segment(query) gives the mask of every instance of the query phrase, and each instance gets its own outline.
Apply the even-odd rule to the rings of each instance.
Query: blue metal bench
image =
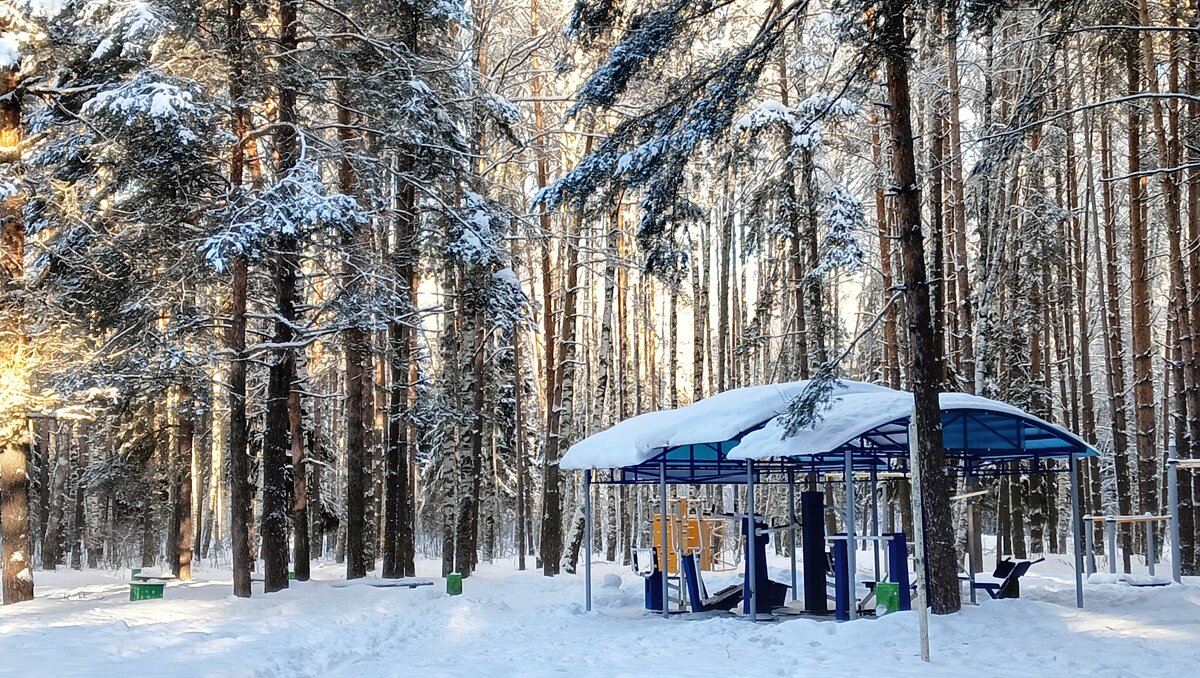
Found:
[[[992,576],[1000,580],[996,582],[982,582],[976,581],[972,585],[975,590],[985,590],[992,599],[999,599],[1020,598],[1019,580],[1027,573],[1032,565],[1044,561],[1044,557],[1034,561],[1023,560],[1015,562],[1007,558],[998,564]]]

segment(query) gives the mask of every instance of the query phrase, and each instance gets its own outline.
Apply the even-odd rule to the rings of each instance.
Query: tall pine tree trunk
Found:
[[[1104,330],[1108,378],[1108,398],[1112,429],[1112,439],[1118,510],[1123,516],[1132,513],[1132,482],[1129,455],[1126,391],[1125,347],[1120,297],[1120,286],[1116,232],[1116,209],[1114,191],[1111,181],[1103,181],[1102,186],[1102,199],[1106,263],[1104,272],[1105,296]],[[1110,123],[1106,117],[1101,120],[1100,136],[1101,172],[1103,178],[1114,177],[1113,170]],[[1129,531],[1121,531],[1124,571],[1129,573],[1132,544]]]
[[[308,477],[311,469],[309,456],[312,438],[311,424],[305,398],[302,394],[300,385],[307,383],[307,356],[301,348],[295,355],[296,367],[296,386],[290,390],[288,401],[289,429],[291,440],[290,455],[293,479],[291,515],[292,521],[293,566],[296,581],[309,581],[310,575],[311,547],[309,529],[309,492]]]
[[[890,295],[895,282],[892,271],[892,232],[885,195],[887,183],[884,166],[880,127],[877,114],[873,113],[871,127],[872,158],[876,168],[874,198],[880,262],[881,282],[885,295]],[[900,372],[898,362],[898,349],[895,304],[890,304],[884,309],[882,357],[882,381],[885,386],[900,389]]]
[[[1135,175],[1141,170],[1141,137],[1143,133],[1142,118],[1136,103],[1128,106],[1127,122],[1129,210],[1130,303],[1133,362],[1133,394],[1138,486],[1138,512],[1154,514],[1158,511],[1157,491],[1159,466],[1158,462],[1155,390],[1153,380],[1155,347],[1152,340],[1151,321],[1149,238],[1146,214],[1146,177]],[[1132,39],[1126,47],[1126,67],[1129,94],[1139,93],[1144,88],[1137,45]]]
[[[19,193],[10,193],[0,205],[0,371],[9,376],[16,393],[0,393],[0,401],[13,404],[0,412],[0,555],[2,601],[5,605],[31,600],[33,596],[29,501],[29,425],[24,412],[24,392],[29,386],[29,344],[25,329],[24,281],[25,263],[25,230]],[[9,162],[18,161],[21,138],[21,98],[18,92],[18,63],[0,69],[0,147],[11,152]]]
[[[0,207],[0,347],[0,371],[12,375],[13,392],[0,400],[13,405],[0,413],[0,539],[2,541],[0,587],[6,605],[34,599],[34,575],[29,527],[29,423],[24,414],[24,390],[29,388],[29,341],[25,333],[24,281],[25,277],[25,225],[22,219],[22,204],[18,193],[8,195]],[[15,150],[20,147],[20,97],[17,91],[18,77],[17,64],[0,69],[0,148]],[[14,152],[7,162],[19,162],[19,155]]]
[[[385,513],[386,517],[383,576],[415,576],[412,518],[414,507],[410,499],[411,484],[409,459],[415,446],[410,434],[409,409],[415,398],[417,329],[399,319],[415,312],[416,304],[418,250],[416,189],[405,177],[412,171],[414,163],[410,152],[403,152],[398,164],[400,171],[396,215],[393,222],[392,268],[394,279],[392,290],[394,307],[389,325],[391,384],[388,407],[389,434],[386,461]],[[414,11],[405,30],[405,40],[415,51],[417,28]]]
[[[292,493],[290,425],[288,404],[296,375],[294,350],[290,345],[296,338],[298,290],[299,240],[295,233],[281,234],[271,266],[271,275],[275,293],[274,304],[275,320],[272,341],[278,348],[270,351],[262,459],[263,480],[261,529],[264,566],[264,590],[268,593],[288,588],[288,532]],[[298,0],[279,0],[279,47],[281,55],[277,63],[278,88],[276,146],[278,154],[278,178],[282,179],[296,164],[299,152],[297,94],[290,74],[290,62],[298,44]]]
[[[192,494],[193,484],[192,463],[195,442],[194,425],[190,412],[177,410],[177,419],[175,461],[177,466],[175,481],[177,485],[173,524],[176,526],[175,535],[176,543],[173,549],[175,556],[170,566],[178,579],[186,581],[191,580],[191,569],[193,554],[193,532],[194,516],[192,512]],[[178,401],[179,409],[187,408],[192,395],[188,387],[181,387]]]
[[[951,208],[953,226],[951,264],[954,277],[947,283],[954,286],[957,303],[954,311],[957,315],[955,343],[958,347],[957,358],[957,370],[961,376],[960,381],[965,390],[970,393],[974,392],[974,370],[972,317],[967,262],[967,227],[964,188],[960,111],[961,107],[958,61],[958,18],[955,3],[947,3],[946,13],[946,45],[948,100],[948,143],[947,154],[949,159]]]
[[[544,574],[551,577],[559,572],[563,558],[562,507],[559,461],[573,429],[572,417],[574,404],[576,358],[578,351],[576,340],[578,324],[579,258],[579,239],[583,223],[583,208],[577,208],[570,221],[568,231],[565,235],[565,278],[563,288],[559,348],[555,353],[557,364],[553,371],[554,379],[548,419],[543,490],[541,553]],[[584,157],[592,151],[594,125],[590,122],[586,124]]]
[[[1191,331],[1194,353],[1200,353],[1195,344],[1200,337],[1200,121],[1200,100],[1193,98],[1187,102],[1187,125],[1186,136],[1189,167],[1187,185],[1189,255],[1187,263],[1191,305],[1190,310]],[[1181,563],[1185,574],[1200,575],[1200,501],[1200,472],[1192,470],[1190,480],[1182,478],[1179,486],[1180,502]],[[1189,25],[1193,30],[1188,33],[1188,48],[1187,91],[1193,93],[1200,92],[1200,2],[1191,0]],[[1200,408],[1187,412],[1192,459],[1200,458]],[[1200,374],[1197,381],[1187,384],[1190,399],[1200,392]]]
[[[228,474],[233,587],[235,597],[251,597],[250,576],[253,560],[250,532],[252,495],[246,412],[247,388],[246,324],[248,290],[248,258],[238,254],[232,261],[230,324],[225,338],[231,356],[229,366],[229,425]],[[230,166],[231,202],[243,200],[246,160],[246,145],[256,141],[245,138],[251,128],[251,113],[246,102],[245,72],[246,64],[247,21],[243,16],[246,0],[228,0],[227,42],[230,97],[233,102],[232,131],[238,141],[231,148]]]
[[[929,604],[936,615],[959,611],[961,604],[951,511],[940,420],[939,393],[941,389],[941,347],[936,345],[929,287],[925,266],[920,206],[920,192],[916,172],[908,76],[908,42],[904,22],[908,3],[904,0],[885,0],[882,9],[882,24],[879,35],[886,72],[892,143],[892,166],[897,204],[897,217],[913,357],[914,414],[919,446],[917,452],[923,483],[921,500],[924,515],[929,577]]]
[[[1186,424],[1185,436],[1175,436],[1176,456],[1183,458],[1193,457],[1200,442],[1200,390],[1195,387],[1200,381],[1200,369],[1197,365],[1189,294],[1198,293],[1195,289],[1190,290],[1184,268],[1182,211],[1183,207],[1178,172],[1171,170],[1157,173],[1163,197],[1164,219],[1168,238],[1169,301],[1168,316],[1176,328],[1174,347],[1178,354],[1175,364],[1175,387],[1181,422]],[[1160,170],[1180,165],[1181,158],[1177,150],[1182,147],[1175,105],[1170,106],[1170,130],[1165,123],[1162,100],[1152,98],[1152,120]],[[1147,74],[1157,73],[1151,33],[1144,30],[1141,42],[1143,71]],[[1173,36],[1167,36],[1172,47],[1169,71],[1169,89],[1178,91],[1179,69]],[[1147,0],[1138,0],[1140,23],[1150,25]],[[1152,93],[1158,93],[1157,77],[1147,77],[1147,89]],[[1183,560],[1190,563],[1190,553]]]

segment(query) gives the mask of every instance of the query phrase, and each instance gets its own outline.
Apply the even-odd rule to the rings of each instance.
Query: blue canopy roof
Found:
[[[642,423],[622,435],[621,424],[576,445],[563,460],[563,468],[615,468],[609,483],[658,483],[664,471],[669,484],[714,484],[744,482],[748,460],[753,460],[757,482],[782,481],[796,474],[844,472],[848,454],[856,471],[907,471],[908,427],[913,399],[910,393],[881,388],[848,388],[833,398],[828,411],[810,427],[785,438],[778,405],[756,417],[742,411],[742,421],[760,420],[726,439],[647,448],[632,464],[627,453],[613,453],[612,463],[606,463],[604,450],[611,445],[621,448],[623,435],[662,440],[681,439],[679,432],[670,430],[672,424],[695,421],[683,408],[644,415]],[[956,393],[941,395],[943,443],[949,465],[958,473],[975,475],[1013,472],[1012,462],[1021,462],[1021,472],[1064,471],[1067,467],[1046,462],[1095,455],[1095,451],[1071,432],[1005,403]],[[736,390],[720,394],[725,407],[737,402]],[[761,400],[761,387],[754,387]]]

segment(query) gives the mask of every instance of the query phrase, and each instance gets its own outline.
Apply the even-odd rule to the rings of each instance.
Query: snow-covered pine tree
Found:
[[[45,283],[39,290],[46,331],[88,357],[87,368],[45,372],[39,377],[76,403],[90,400],[131,417],[168,392],[202,393],[205,353],[195,343],[203,332],[202,314],[191,291],[202,278],[187,265],[197,263],[192,243],[208,229],[211,206],[222,184],[215,162],[226,140],[214,128],[215,102],[190,72],[181,72],[163,53],[205,48],[195,13],[149,2],[39,3],[30,12],[48,38],[36,56],[31,88],[43,102],[30,116],[30,129],[39,136],[26,164],[30,182],[29,222],[46,253],[39,261]],[[208,402],[185,397],[176,399],[183,407],[169,415],[181,422],[172,437],[185,460],[171,459],[165,481],[175,505],[169,522],[179,537],[172,539],[170,567],[186,576],[190,556],[192,509],[187,494],[193,446],[185,444]]]
[[[20,91],[23,70],[31,66],[26,52],[31,48],[19,39],[32,33],[26,17],[12,5],[6,5],[0,12],[0,148],[4,149],[0,163],[0,337],[0,416],[4,423],[0,424],[0,538],[3,542],[0,553],[0,603],[7,605],[32,600],[34,591],[29,493],[30,424],[26,417],[31,391],[32,346],[29,341],[26,290],[26,230],[20,157],[22,139],[24,98]]]

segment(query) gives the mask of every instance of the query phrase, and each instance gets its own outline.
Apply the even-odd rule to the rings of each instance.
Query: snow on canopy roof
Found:
[[[807,385],[806,381],[738,388],[717,394],[681,408],[646,413],[621,422],[572,445],[559,463],[563,469],[616,468],[634,466],[654,457],[666,448],[688,445],[723,442],[733,440],[770,421],[786,410],[787,406]],[[898,393],[886,387],[843,379],[833,392],[840,395]]]
[[[744,460],[783,456],[804,457],[829,453],[863,437],[875,443],[907,445],[907,424],[913,408],[913,394],[889,389],[885,392],[849,393],[835,396],[828,411],[814,424],[790,437],[783,439],[784,426],[780,418],[773,419],[760,429],[748,433],[728,455],[729,459]],[[1065,429],[1041,419],[1017,407],[995,400],[963,393],[940,393],[939,402],[944,424],[951,413],[974,412],[972,419],[957,418],[952,425],[944,426],[944,446],[951,451],[968,451],[977,454],[988,449],[1006,452],[1037,453],[1053,455],[1094,452],[1084,441]]]

